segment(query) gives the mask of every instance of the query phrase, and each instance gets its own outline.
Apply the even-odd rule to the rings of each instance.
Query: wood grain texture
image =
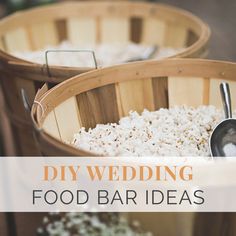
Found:
[[[152,110],[154,110],[154,99],[152,85],[152,80],[149,78],[145,79],[139,80],[134,80],[125,82],[121,82],[116,85],[116,88],[117,96],[119,100],[119,109],[120,117],[122,117],[128,115],[131,110],[136,111],[140,113],[145,109]]]
[[[136,43],[140,43],[142,38],[143,25],[143,21],[142,18],[134,17],[130,19],[131,23],[130,22],[131,26],[131,34],[130,38],[132,42]]]
[[[236,109],[236,82],[219,79],[210,78],[210,85],[209,102],[210,104],[215,106],[218,108],[222,108],[222,101],[220,91],[220,83],[225,81],[229,83],[231,96],[232,108],[235,109]]]
[[[187,42],[187,38],[188,30],[184,27],[175,23],[170,23],[167,27],[167,28],[164,41],[164,46],[168,47],[177,48],[183,48],[185,47]]]
[[[100,21],[100,39],[102,43],[128,43],[130,39],[130,22],[128,18],[122,17],[124,18],[103,17]]]
[[[57,122],[55,114],[55,111],[51,111],[53,112],[50,112],[46,118],[44,123],[43,125],[43,129],[48,131],[47,132],[47,133],[56,138],[61,140],[61,138]]]
[[[72,44],[79,46],[85,46],[92,45],[92,46],[96,44],[97,38],[97,31],[96,18],[69,18],[67,21],[67,30],[68,38]]]
[[[88,128],[92,128],[96,126],[96,124],[102,124],[118,122],[119,118],[119,117],[116,94],[114,85],[107,85],[84,93],[78,94],[77,99],[82,126],[83,126],[88,129]]]
[[[153,44],[157,45],[161,47],[164,46],[166,38],[165,37],[167,28],[166,30],[166,26],[167,27],[165,22],[159,19],[153,18],[145,18],[143,22],[143,28],[142,39],[142,43],[147,44]]]
[[[169,101],[170,108],[171,107],[178,105],[184,105],[196,107],[203,104],[204,84],[204,79],[192,77],[169,77],[168,80]]]
[[[60,42],[64,41],[68,39],[67,30],[67,24],[65,19],[62,19],[58,20],[55,22],[58,36],[59,43]]]
[[[21,51],[28,51],[32,48],[30,48],[30,44],[28,36],[28,34],[25,28],[21,27],[20,27],[16,29],[8,32],[4,37],[5,44],[8,52],[13,53]]]
[[[33,49],[33,50],[37,50],[42,49],[50,45],[50,46],[54,46],[58,44],[59,43],[59,39],[57,30],[56,25],[55,23],[51,21],[52,22],[40,22],[42,23],[35,24],[30,27],[29,28],[30,36]]]
[[[203,95],[203,105],[209,105],[210,97],[210,78],[203,78],[203,88],[204,86],[203,90],[204,88]]]
[[[154,99],[155,110],[157,110],[161,108],[167,108],[169,107],[168,88],[168,77],[159,77],[155,78],[152,78],[152,85],[153,89]]]
[[[55,115],[57,122],[58,127],[60,134],[61,139],[66,142],[71,142],[73,139],[73,134],[77,133],[81,127],[80,115],[79,115],[76,98],[75,97],[71,97],[71,98],[67,100],[55,108]]]

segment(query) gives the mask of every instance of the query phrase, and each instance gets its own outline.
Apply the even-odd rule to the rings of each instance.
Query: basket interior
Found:
[[[130,110],[141,112],[145,109],[152,110],[171,107],[177,105],[186,105],[195,107],[201,105],[213,105],[219,108],[222,108],[219,86],[221,81],[228,81],[230,85],[232,101],[234,109],[236,108],[236,84],[235,80],[236,68],[236,64],[192,59],[172,60],[141,62],[107,68],[87,73],[64,82],[51,90],[44,95],[40,101],[41,106],[37,106],[37,122],[44,130],[48,134],[64,142],[72,141],[73,136],[81,127],[92,128],[99,124],[111,123],[118,122],[120,118],[128,115]]]
[[[54,46],[65,40],[82,47],[89,44],[92,45],[99,43],[127,43],[131,41],[137,43],[157,45],[161,47],[183,48],[191,46],[195,43],[205,34],[206,39],[209,36],[207,27],[197,18],[187,12],[160,4],[125,2],[126,1],[116,2],[95,2],[79,2],[55,4],[54,5],[37,8],[15,14],[6,18],[0,22],[0,49],[9,54],[20,51],[29,51],[42,49],[49,45]]]

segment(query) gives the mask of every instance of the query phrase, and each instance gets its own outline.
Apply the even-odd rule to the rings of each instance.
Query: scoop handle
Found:
[[[220,88],[222,100],[223,105],[225,114],[225,118],[227,119],[232,118],[232,117],[231,100],[229,84],[225,82],[224,82],[220,84]]]

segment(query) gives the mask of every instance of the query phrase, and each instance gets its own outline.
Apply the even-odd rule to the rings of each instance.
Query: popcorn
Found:
[[[223,113],[212,106],[201,106],[197,108],[183,106],[179,106],[168,109],[159,109],[161,110],[151,112],[145,109],[141,115],[134,111],[131,111],[128,116],[121,119],[118,124],[99,124],[94,128],[87,131],[83,128],[79,130],[79,132],[75,134],[72,143],[75,147],[83,150],[92,152],[100,155],[111,156],[196,156],[201,156],[205,157],[210,156],[208,141],[214,128],[223,118]]]
[[[122,44],[117,43],[109,44],[99,44],[95,46],[88,45],[83,47],[74,45],[66,41],[57,46],[49,46],[44,49],[38,51],[28,52],[15,52],[14,56],[33,62],[41,64],[46,64],[45,53],[48,50],[94,50],[98,66],[108,66],[117,64],[121,64],[131,59],[140,57],[150,45],[144,45],[132,43]],[[48,64],[51,65],[63,66],[80,67],[93,67],[93,61],[92,54],[85,52],[70,52],[64,53],[56,52],[52,52],[48,54]],[[178,53],[183,49],[164,48],[160,48],[157,52],[153,59],[158,59],[171,56]]]

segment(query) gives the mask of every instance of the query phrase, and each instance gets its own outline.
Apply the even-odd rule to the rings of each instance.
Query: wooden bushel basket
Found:
[[[49,45],[54,46],[65,40],[67,40],[78,45],[102,43],[113,43],[117,42],[124,43],[131,42],[178,48],[184,47],[186,49],[174,56],[179,57],[204,57],[207,52],[207,45],[210,34],[209,27],[198,18],[187,12],[174,7],[167,6],[162,4],[156,4],[141,2],[117,1],[89,1],[87,2],[70,2],[50,5],[16,13],[0,21],[0,62],[1,70],[0,79],[3,90],[6,103],[5,110],[11,122],[15,140],[16,148],[16,155],[39,155],[39,154],[32,135],[31,125],[24,111],[20,94],[20,89],[24,88],[28,94],[30,102],[32,102],[36,92],[46,81],[50,87],[68,78],[92,69],[93,68],[86,68],[50,67],[50,77],[45,66],[22,60],[11,55],[16,51],[21,51],[38,50],[44,48]]]
[[[34,120],[40,148],[43,154],[47,156],[53,155],[58,156],[62,155],[67,156],[85,156],[98,155],[95,153],[90,153],[75,148],[67,144],[73,140],[73,136],[81,127],[92,128],[99,124],[114,123],[119,121],[121,117],[127,116],[130,110],[141,112],[145,109],[152,110],[171,107],[175,105],[186,105],[195,107],[201,105],[214,105],[220,109],[222,106],[219,90],[219,85],[222,80],[229,82],[232,93],[232,100],[234,108],[236,108],[236,83],[235,79],[236,71],[236,63],[194,59],[167,59],[169,60],[139,62],[106,68],[86,73],[63,82],[47,92],[45,86],[38,92],[32,111],[32,116]]]
[[[96,156],[96,153],[89,153],[82,150],[79,150],[65,143],[72,140],[74,133],[78,132],[80,127],[84,127],[88,128],[93,127],[100,123],[111,123],[116,122],[122,117],[128,114],[130,110],[141,112],[145,108],[152,110],[185,104],[191,106],[206,105],[210,104],[220,108],[222,107],[219,91],[219,85],[221,81],[226,81],[230,84],[232,95],[233,107],[236,108],[236,82],[235,78],[236,72],[236,63],[225,62],[195,59],[171,59],[167,60],[139,62],[96,70],[73,78],[66,81],[47,91],[45,86],[38,93],[36,97],[36,103],[33,107],[32,112],[32,116],[35,126],[35,130],[41,152],[48,157],[49,155],[58,156],[62,155],[69,156]],[[171,236],[177,235],[186,236],[201,236],[205,235],[212,236],[218,236],[222,235],[227,236],[235,235],[235,226],[236,219],[235,214],[229,213],[131,213],[130,217],[140,220],[145,228],[154,232],[154,235]]]

